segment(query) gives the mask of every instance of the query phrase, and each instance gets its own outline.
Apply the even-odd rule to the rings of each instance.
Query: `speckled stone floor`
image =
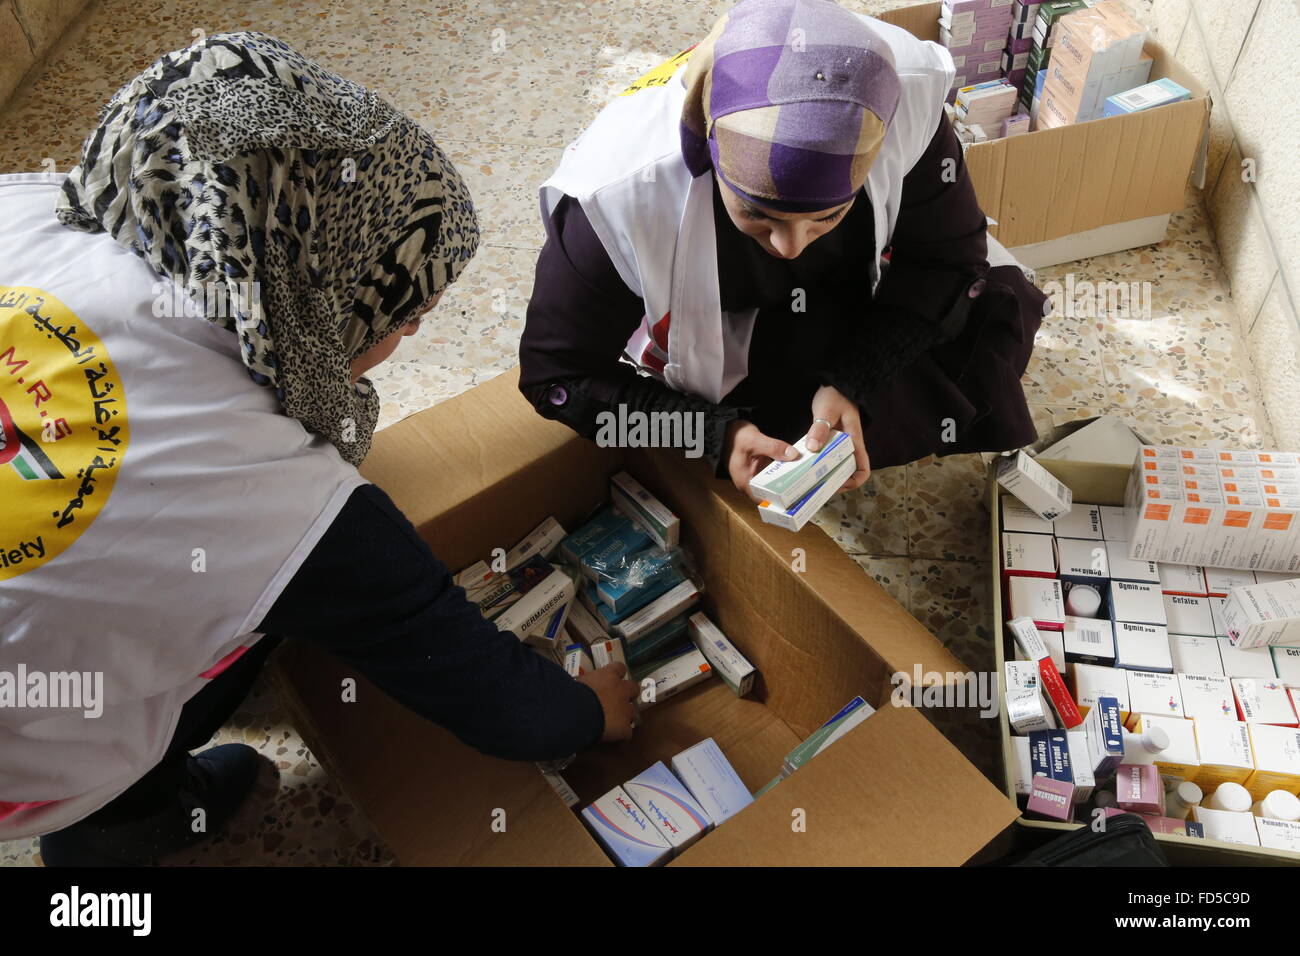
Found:
[[[385,425],[471,387],[513,365],[541,237],[535,187],[553,167],[562,148],[621,84],[701,37],[728,0],[391,0],[378,4],[325,0],[98,0],[64,43],[44,75],[0,113],[0,171],[40,170],[46,158],[66,171],[103,100],[160,52],[189,44],[195,30],[256,29],[277,35],[329,67],[376,89],[433,131],[470,183],[486,231],[481,251],[415,340],[405,340],[394,359],[375,374]],[[1243,339],[1199,194],[1192,191],[1160,244],[1042,270],[1039,283],[1065,278],[1152,282],[1151,319],[1048,317],[1023,385],[1042,428],[1105,412],[1119,414],[1151,441],[1250,446],[1271,442],[1269,425],[1251,385]],[[905,607],[973,669],[992,667],[988,514],[984,504],[985,470],[978,456],[957,456],[878,471],[862,490],[838,497],[816,521]],[[288,721],[273,689],[263,681],[214,742],[246,741],[270,759],[257,793],[227,832],[173,864],[391,864],[394,856],[314,759]],[[971,760],[992,767],[991,721],[958,741]],[[0,866],[37,865],[36,841],[0,844]],[[906,3],[845,1],[847,7],[872,12]]]

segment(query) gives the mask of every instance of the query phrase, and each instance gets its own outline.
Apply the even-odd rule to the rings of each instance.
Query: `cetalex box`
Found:
[[[1178,678],[1186,718],[1206,720],[1212,719],[1235,720],[1236,710],[1231,686],[1227,678],[1220,675],[1201,674],[1197,675],[1179,673]]]
[[[658,827],[658,832],[672,847],[675,852],[679,852],[692,844],[713,827],[712,820],[679,779],[660,761],[626,783],[623,788],[650,821]]]
[[[641,810],[622,787],[616,787],[582,810],[582,818],[619,866],[655,866],[666,862],[672,851],[671,844],[658,832],[658,828]]]
[[[1171,633],[1209,637],[1217,636],[1208,598],[1174,594],[1163,594],[1163,599],[1168,629]]]
[[[752,802],[752,796],[711,737],[706,739],[672,758],[671,765],[674,772],[716,825],[720,825]]]
[[[1024,451],[1020,451],[1000,459],[996,472],[997,482],[1043,520],[1052,521],[1070,513],[1073,499],[1071,490],[1052,475]]]
[[[1274,647],[1270,648],[1277,677],[1287,686],[1300,686],[1300,647]]]
[[[1175,673],[1223,675],[1223,666],[1219,648],[1219,638],[1193,635],[1185,635],[1170,633],[1169,638],[1170,650]]]

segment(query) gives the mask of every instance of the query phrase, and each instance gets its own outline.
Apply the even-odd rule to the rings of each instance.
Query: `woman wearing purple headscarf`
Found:
[[[745,0],[723,17],[701,43],[641,78],[608,106],[570,147],[540,196],[547,230],[521,345],[521,389],[542,414],[595,438],[602,423],[632,413],[679,412],[705,422],[701,451],[742,490],[768,460],[795,457],[788,443],[806,435],[815,451],[833,428],[849,432],[857,452],[857,470],[845,487],[865,482],[870,469],[945,454],[1018,447],[1036,434],[1020,385],[1046,299],[988,234],[955,134],[941,109],[955,75],[948,51],[883,22],[849,13],[828,0]]]

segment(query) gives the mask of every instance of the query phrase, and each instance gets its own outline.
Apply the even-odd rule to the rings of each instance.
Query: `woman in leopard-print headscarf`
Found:
[[[251,789],[262,761],[249,746],[228,743],[195,755],[238,707],[276,642],[284,636],[325,649],[400,703],[485,753],[516,760],[553,760],[631,734],[636,687],[619,663],[571,679],[564,669],[487,621],[385,493],[358,476],[377,418],[377,396],[361,374],[390,353],[474,256],[480,234],[468,189],[428,133],[375,96],[263,34],[231,32],[166,55],[114,95],[84,145],[82,161],[61,184],[0,175],[0,221],[16,227],[0,231],[0,285],[58,290],[82,303],[83,320],[132,363],[130,385],[106,401],[131,401],[131,448],[95,529],[45,566],[0,584],[0,665],[26,651],[110,669],[102,720],[52,722],[0,709],[0,837],[39,835],[46,866],[151,863],[219,831]],[[238,338],[183,317],[161,318],[146,294],[152,276],[168,277],[193,300],[233,304],[205,317]],[[191,573],[191,549],[209,555],[204,575]],[[44,323],[72,349],[77,331]],[[146,262],[152,273],[103,237],[104,232]],[[206,831],[191,826],[195,807],[206,810]],[[37,500],[32,481],[24,483],[25,502]],[[71,425],[89,434],[94,419]]]
[[[378,412],[378,396],[364,377],[354,382],[353,364],[417,318],[474,256],[480,234],[468,188],[429,134],[369,91],[320,67],[275,38],[255,33],[220,34],[163,58],[120,89],[104,108],[79,164],[67,178],[57,212],[60,222],[88,232],[105,231],[200,299],[213,300],[213,286],[224,286],[235,314],[212,317],[239,335],[243,360],[254,382],[274,389],[285,413],[334,444],[346,460],[359,465],[368,451]]]

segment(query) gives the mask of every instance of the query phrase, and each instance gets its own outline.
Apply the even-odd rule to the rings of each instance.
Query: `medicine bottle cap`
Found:
[[[1140,736],[1143,747],[1150,753],[1159,754],[1170,746],[1170,740],[1168,733],[1161,728],[1152,726]]]
[[[1280,790],[1275,790],[1266,795],[1258,804],[1260,816],[1278,820],[1293,821],[1300,821],[1300,798],[1286,791]]]
[[[1190,807],[1199,805],[1203,798],[1203,790],[1196,784],[1189,781],[1183,781],[1176,787],[1175,794],[1177,799],[1182,805]]]
[[[1066,598],[1067,609],[1070,614],[1079,617],[1094,617],[1100,608],[1101,600],[1100,595],[1096,588],[1086,585],[1076,585],[1070,588]]]
[[[1251,809],[1252,803],[1249,793],[1242,785],[1231,782],[1226,782],[1219,785],[1212,796],[1210,803],[1212,809],[1216,809],[1235,812],[1247,812]]]

